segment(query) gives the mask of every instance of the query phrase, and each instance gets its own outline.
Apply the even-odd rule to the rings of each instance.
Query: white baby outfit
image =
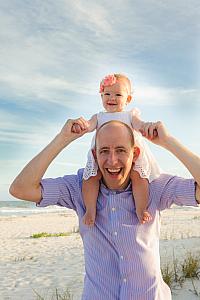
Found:
[[[140,132],[136,131],[132,124],[132,120],[133,116],[139,117],[140,113],[138,109],[134,109],[130,111],[115,112],[113,113],[105,112],[101,112],[97,114],[97,129],[103,124],[109,121],[113,120],[117,120],[122,122],[126,124],[133,129],[135,141],[135,145],[140,148],[140,154],[135,163],[133,169],[139,173],[141,178],[147,178],[149,182],[150,182],[159,177],[161,173],[161,170],[158,165],[155,159],[148,146],[145,142]],[[91,149],[93,149],[95,144],[95,134],[92,139],[91,148],[88,153],[87,163],[82,177],[86,180],[92,176],[96,176],[97,174],[98,166],[94,159],[93,154]]]

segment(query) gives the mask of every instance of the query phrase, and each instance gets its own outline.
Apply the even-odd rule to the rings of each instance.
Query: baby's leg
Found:
[[[147,179],[145,178],[141,178],[138,172],[134,170],[132,170],[130,175],[132,183],[132,191],[135,202],[136,209],[136,213],[140,223],[143,224],[152,220],[152,218],[150,214],[147,210],[148,201],[149,193],[149,183]]]
[[[99,181],[101,178],[101,173],[99,170],[96,176],[93,176],[88,179],[89,180],[84,180],[83,178],[82,191],[84,203],[86,207],[86,212],[84,216],[83,217],[83,222],[85,225],[92,226],[94,225],[96,214],[96,207],[97,199],[99,191]]]

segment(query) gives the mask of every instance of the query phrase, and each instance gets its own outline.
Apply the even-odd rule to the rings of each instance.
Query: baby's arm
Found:
[[[131,122],[133,129],[137,130],[135,131],[140,131],[143,127],[145,122],[140,119],[139,112],[138,114],[136,110],[136,113],[135,110],[133,110],[132,115]]]
[[[91,132],[95,130],[97,126],[97,116],[96,114],[92,116],[90,120],[88,120],[88,121],[81,117],[75,121],[77,122],[73,124],[72,128],[72,132],[77,133],[81,133],[83,131]]]
[[[89,123],[88,132],[90,132],[94,131],[97,127],[97,114],[95,114],[95,116],[94,114],[88,122]]]
[[[145,122],[141,120],[139,115],[136,111],[136,114],[133,110],[132,119],[132,121],[131,122],[134,130],[141,132],[142,135],[148,139],[150,139],[150,140],[158,135],[157,131],[154,125],[156,123],[154,122]]]

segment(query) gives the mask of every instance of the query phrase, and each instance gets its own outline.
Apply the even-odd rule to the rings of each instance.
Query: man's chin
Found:
[[[104,177],[103,181],[107,188],[111,190],[118,190],[125,189],[127,187],[128,183],[123,181],[117,180],[106,180]]]

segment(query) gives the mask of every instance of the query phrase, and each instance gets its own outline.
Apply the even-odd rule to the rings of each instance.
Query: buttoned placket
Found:
[[[113,240],[115,245],[117,246],[118,243],[120,243],[120,238],[118,235],[118,230],[120,225],[116,215],[118,213],[117,202],[117,198],[120,197],[120,193],[119,195],[116,191],[111,191],[113,192],[109,192],[109,205],[111,217],[112,231]],[[123,253],[119,253],[119,262],[121,273],[122,282],[124,285],[127,281],[123,266],[125,262]]]

